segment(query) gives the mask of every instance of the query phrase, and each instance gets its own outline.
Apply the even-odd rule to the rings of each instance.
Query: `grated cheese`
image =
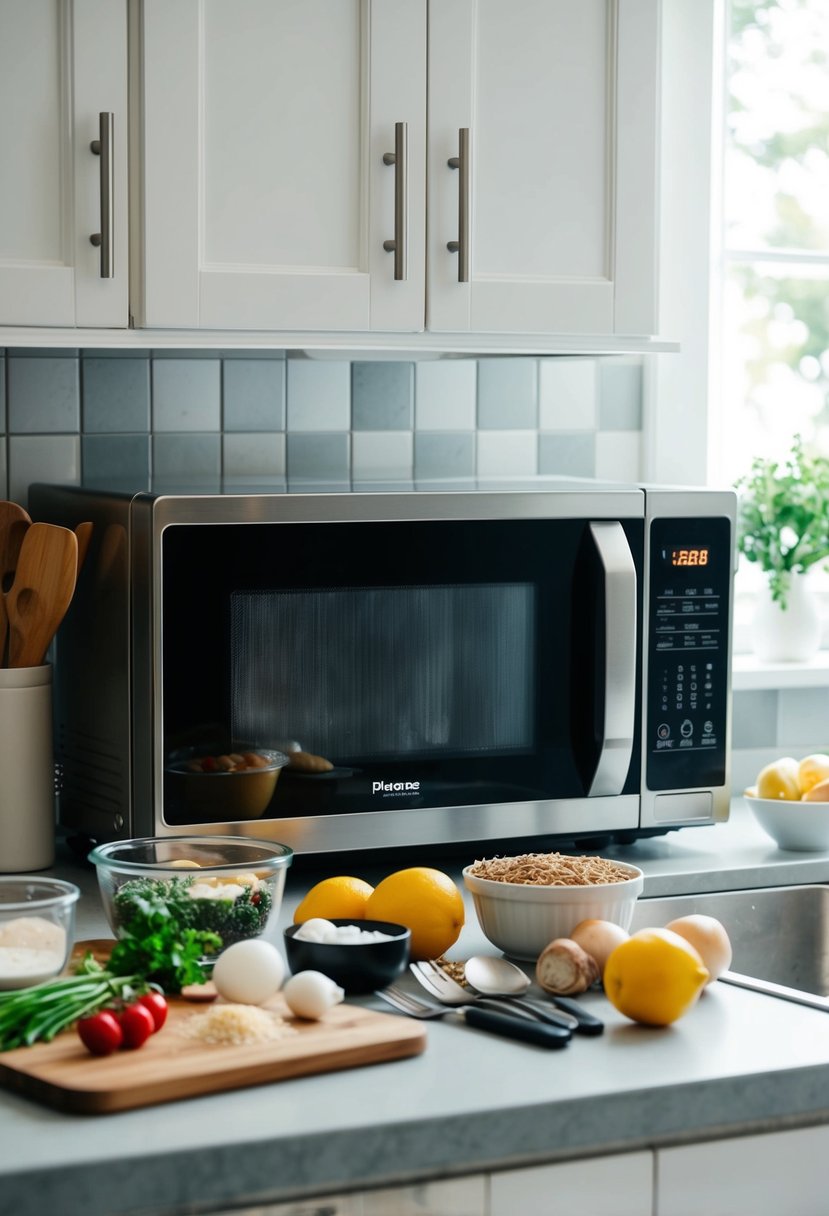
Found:
[[[228,1003],[214,1005],[208,1011],[191,1016],[181,1023],[181,1031],[186,1037],[210,1044],[238,1045],[269,1042],[297,1032],[279,1015],[255,1006]]]

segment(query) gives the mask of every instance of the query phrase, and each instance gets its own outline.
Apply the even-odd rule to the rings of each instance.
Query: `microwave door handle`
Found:
[[[635,718],[637,593],[637,576],[633,557],[621,524],[617,522],[591,522],[589,528],[605,573],[605,635],[604,718],[601,749],[588,796],[618,795],[622,792],[631,761]]]

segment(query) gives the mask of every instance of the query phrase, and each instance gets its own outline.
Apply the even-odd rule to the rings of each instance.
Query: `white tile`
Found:
[[[829,750],[829,689],[821,688],[779,689],[778,701],[777,745],[790,750],[799,759],[808,752],[816,750],[823,752]]]
[[[477,473],[479,477],[517,476],[534,476],[537,471],[537,436],[535,432],[523,431],[512,432],[506,431],[479,431],[477,435]]]
[[[641,477],[641,449],[642,437],[640,432],[623,431],[621,432],[597,432],[595,443],[595,475],[597,479],[620,481],[638,481]]]
[[[289,431],[324,431],[329,432],[350,430],[350,400],[351,366],[349,362],[289,359],[287,363],[287,425]]]
[[[51,482],[80,484],[80,435],[39,435],[35,436],[11,436],[8,441],[8,491],[10,499],[24,507],[28,505],[28,488],[32,482]]]
[[[413,436],[411,431],[356,432],[352,433],[352,473],[355,479],[367,478],[411,478],[413,473]]]
[[[476,424],[476,389],[477,361],[448,359],[415,363],[415,428],[421,430],[473,430]]]
[[[580,359],[553,358],[539,360],[539,425],[542,430],[571,430],[594,429],[597,423],[597,405],[598,385],[595,359]]]
[[[221,427],[221,364],[219,359],[188,358],[152,359],[152,432],[202,432],[219,431]]]
[[[274,476],[281,477],[285,472],[285,433],[269,433],[226,433],[223,437],[223,470],[224,476],[232,479],[241,477],[266,479]]]

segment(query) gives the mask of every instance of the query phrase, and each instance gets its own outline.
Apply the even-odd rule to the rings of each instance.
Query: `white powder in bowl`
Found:
[[[62,968],[66,956],[67,942],[66,932],[61,926],[42,917],[35,916],[23,917],[0,923],[0,991],[34,985],[52,977]]]

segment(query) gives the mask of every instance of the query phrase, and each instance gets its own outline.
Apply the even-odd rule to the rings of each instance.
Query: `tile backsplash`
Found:
[[[465,358],[413,362],[314,359],[278,351],[120,351],[0,348],[0,493],[25,505],[31,481],[146,483],[151,475],[191,481],[225,479],[265,482],[271,478],[341,480],[520,477],[546,473],[633,481],[642,476],[642,366],[639,357]]]
[[[798,759],[813,752],[829,753],[829,687],[801,687],[797,688],[751,690],[738,688],[733,694],[732,719],[732,788],[736,795],[754,781],[760,768],[782,756],[790,755]]]

